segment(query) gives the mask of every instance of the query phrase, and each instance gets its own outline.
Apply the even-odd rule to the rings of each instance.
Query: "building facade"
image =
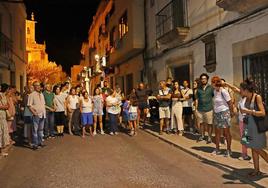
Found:
[[[124,93],[128,94],[137,83],[143,80],[143,70],[144,66],[143,55],[145,44],[144,15],[144,0],[133,0],[126,4],[124,0],[104,0],[101,1],[89,31],[88,40],[88,50],[84,50],[85,45],[83,45],[81,52],[85,57],[83,62],[87,62],[89,67],[92,67],[92,83],[96,85],[105,80],[109,82],[111,87],[115,87],[115,85],[119,85]]]
[[[1,2],[0,5],[0,83],[5,83],[16,86],[17,90],[22,92],[24,86],[26,82],[26,54],[25,25],[26,25],[25,21],[27,16],[26,13],[26,9],[23,3],[15,3]]]
[[[211,76],[218,75],[229,82],[237,85],[244,79],[249,76],[253,77],[260,90],[267,105],[268,103],[267,85],[268,63],[268,47],[267,43],[268,37],[268,29],[267,25],[268,21],[268,0],[258,0],[254,1],[248,0],[243,1],[229,0],[151,0],[146,2],[146,30],[147,34],[146,63],[149,71],[147,73],[150,83],[153,87],[157,87],[156,81],[164,80],[169,76],[179,81],[188,80],[191,82],[202,73],[205,72]]]

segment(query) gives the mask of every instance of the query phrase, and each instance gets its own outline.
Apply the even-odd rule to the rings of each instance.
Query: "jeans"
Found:
[[[55,135],[54,120],[54,112],[51,112],[47,111],[46,114],[45,124],[44,131],[45,136],[53,136]]]
[[[118,124],[117,120],[118,116],[119,115],[115,114],[108,113],[110,126],[110,132],[113,132],[114,133],[118,131]]]
[[[44,126],[45,118],[41,118],[38,116],[33,116],[33,127],[32,131],[33,137],[33,144],[36,146],[40,145],[41,143],[42,145],[42,141],[44,134],[43,136],[43,132]]]

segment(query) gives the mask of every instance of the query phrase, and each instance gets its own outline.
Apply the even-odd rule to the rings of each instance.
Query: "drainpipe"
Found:
[[[143,52],[143,59],[144,67],[143,78],[145,77],[147,82],[148,83],[151,85],[151,83],[149,83],[150,82],[149,79],[150,79],[149,76],[148,65],[148,61],[146,57],[146,52],[148,44],[147,41],[148,37],[147,32],[147,11],[146,4],[147,0],[144,0],[144,29],[145,35],[144,40],[145,40]]]

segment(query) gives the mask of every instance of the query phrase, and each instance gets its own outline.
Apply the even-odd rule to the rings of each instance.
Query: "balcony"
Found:
[[[156,30],[157,40],[162,44],[167,44],[171,42],[180,43],[182,43],[188,35],[189,31],[188,23],[187,18],[187,11],[186,0],[172,0],[172,1],[156,14]]]
[[[268,1],[266,0],[217,0],[216,3],[220,8],[222,8],[227,11],[233,11],[241,13],[246,13],[251,12],[255,10],[259,9],[263,7],[268,6]]]
[[[1,32],[0,33],[0,67],[5,67],[7,68],[12,65],[12,41],[5,35]]]

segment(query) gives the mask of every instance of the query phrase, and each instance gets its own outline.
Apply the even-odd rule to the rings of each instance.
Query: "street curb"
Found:
[[[140,129],[144,132],[158,138],[159,139],[170,145],[175,147],[192,156],[199,159],[209,163],[214,163],[215,165],[215,161],[208,159],[201,155],[193,152],[186,148],[174,143],[173,142],[166,139],[160,136],[149,131],[149,129]],[[228,173],[236,178],[237,178],[241,181],[249,184],[255,187],[264,188],[266,187],[261,185],[253,181],[248,180],[248,178],[238,173],[231,170],[226,167],[222,167],[221,165],[217,165],[217,169],[218,168],[223,171]],[[151,124],[145,123],[151,126],[154,126]]]

